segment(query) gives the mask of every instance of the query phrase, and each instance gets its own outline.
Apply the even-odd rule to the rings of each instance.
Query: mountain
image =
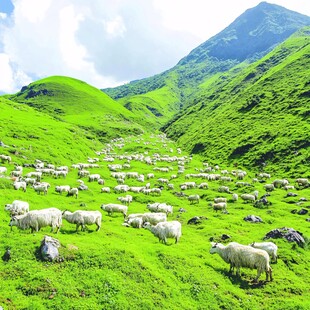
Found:
[[[163,128],[168,136],[178,141],[180,145],[191,152],[200,154],[207,159],[263,168],[267,165],[267,169],[294,175],[301,173],[309,175],[310,151],[310,125],[309,120],[310,112],[310,79],[308,69],[310,65],[310,27],[306,27],[300,30],[261,59],[242,69],[233,69],[202,85],[200,92],[192,100],[189,107],[181,112]]]
[[[310,17],[291,11],[277,5],[262,2],[257,6],[248,10],[241,15],[230,25],[225,29],[196,48],[185,57],[174,67],[167,71],[152,77],[135,81],[115,88],[105,89],[103,91],[136,114],[148,120],[148,124],[155,127],[168,121],[174,113],[187,106],[190,97],[194,95],[199,90],[199,86],[218,74],[225,72],[236,66],[246,66],[250,63],[261,58],[299,29],[310,24]]]
[[[136,123],[137,117],[132,113],[98,89],[80,80],[62,76],[52,76],[32,83],[22,88],[21,91],[14,95],[5,97],[12,101],[30,106],[53,117],[58,120],[77,125],[89,132],[94,133],[102,139],[106,140],[117,135],[136,133],[142,133],[142,127]]]

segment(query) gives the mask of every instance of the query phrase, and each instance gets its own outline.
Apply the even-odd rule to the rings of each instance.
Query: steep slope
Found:
[[[15,159],[18,163],[25,162],[34,162],[36,158],[56,164],[70,164],[74,161],[84,160],[88,155],[101,148],[101,143],[97,140],[95,136],[91,136],[86,132],[77,126],[60,121],[50,116],[36,110],[26,105],[22,105],[0,97],[1,132],[0,139],[7,147],[1,148],[1,153],[10,154],[14,154]]]
[[[105,139],[125,133],[136,133],[141,132],[140,126],[135,123],[136,116],[98,89],[82,81],[67,77],[57,76],[53,76],[35,82],[25,87],[15,95],[8,97],[11,100],[20,103],[26,104],[38,110],[48,114],[59,120],[74,124],[94,132],[99,136]]]
[[[209,159],[215,158],[220,161],[227,161],[231,163],[238,163],[248,166],[258,166],[262,168],[267,164],[271,170],[273,165],[282,171],[293,174],[298,172],[307,173],[309,163],[310,137],[310,124],[309,120],[310,102],[310,82],[308,69],[310,65],[310,28],[306,27],[295,34],[262,59],[244,69],[234,70],[220,76],[209,83],[201,86],[201,92],[193,100],[190,107],[165,126],[164,130],[168,135],[176,140],[189,151],[200,154]]]
[[[196,91],[198,86],[219,73],[225,72],[241,63],[245,66],[254,61],[264,56],[293,33],[304,26],[310,25],[310,17],[291,11],[279,6],[262,2],[257,6],[246,11],[225,29],[196,48],[173,68],[156,76],[132,82],[128,84],[111,89],[103,89],[106,93],[116,100],[120,101],[123,105],[142,117],[146,116],[150,122],[162,124],[171,118],[172,112],[180,110],[187,105],[187,101]],[[147,108],[151,102],[154,113]]]

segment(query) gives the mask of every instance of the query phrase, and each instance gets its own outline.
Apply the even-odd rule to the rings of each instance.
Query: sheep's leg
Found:
[[[80,225],[80,224],[77,223],[76,226],[76,232],[77,232]]]
[[[99,231],[100,229],[100,225],[96,223],[97,227],[96,231]]]

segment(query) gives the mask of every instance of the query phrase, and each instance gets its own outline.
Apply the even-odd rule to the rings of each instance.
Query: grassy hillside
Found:
[[[82,81],[67,77],[57,76],[53,76],[32,83],[24,88],[18,93],[9,97],[12,101],[28,105],[40,111],[48,114],[59,120],[77,125],[80,127],[93,132],[103,140],[107,140],[115,136],[124,134],[137,133],[141,132],[141,127],[136,124],[136,116],[98,89]]]
[[[254,208],[252,204],[230,201],[231,194],[221,194],[217,191],[222,182],[209,180],[209,189],[186,189],[185,194],[198,194],[202,197],[199,205],[191,205],[186,198],[178,198],[165,186],[161,196],[147,196],[140,193],[132,194],[133,200],[128,213],[147,212],[146,205],[150,202],[165,202],[174,206],[174,214],[168,219],[182,222],[182,237],[177,245],[170,238],[167,245],[162,244],[147,230],[122,227],[123,217],[116,213],[111,217],[102,211],[102,227],[97,233],[94,226],[89,226],[88,231],[75,233],[75,226],[65,221],[58,235],[52,234],[47,227],[34,234],[14,228],[11,232],[8,226],[9,216],[4,209],[0,210],[0,254],[4,253],[7,247],[11,247],[11,261],[0,263],[0,304],[5,309],[187,309],[310,309],[309,284],[308,280],[310,256],[308,245],[301,247],[282,239],[272,239],[279,247],[277,264],[272,264],[274,281],[265,283],[263,274],[258,284],[251,282],[257,272],[243,268],[241,278],[228,274],[229,267],[217,254],[209,255],[210,239],[223,242],[235,241],[245,244],[261,240],[266,233],[275,228],[292,227],[301,232],[308,244],[310,235],[309,226],[303,215],[291,214],[290,210],[310,207],[308,202],[297,206],[300,197],[310,198],[310,188],[294,190],[299,196],[295,198],[285,198],[286,190],[276,189],[268,198],[272,205],[267,208]],[[55,179],[46,175],[43,180],[51,183],[48,195],[39,197],[29,186],[26,192],[14,191],[11,186],[11,180],[0,178],[0,202],[2,206],[16,199],[28,201],[32,210],[54,207],[64,210],[100,210],[101,203],[118,202],[117,198],[125,194],[100,194],[101,185],[83,179],[90,190],[79,193],[78,199],[55,193],[55,185],[77,186],[77,170],[71,168],[66,179]],[[185,173],[170,181],[175,187],[175,191],[179,191],[179,185],[187,180],[184,174],[195,173],[204,166],[196,155],[191,161],[185,153],[178,155],[175,144],[158,136],[139,136],[111,142],[109,147],[114,155],[127,155],[134,154],[154,158],[154,154],[169,154],[185,161]],[[168,178],[178,170],[178,161],[171,162],[157,161],[156,167],[133,159],[129,171],[137,171],[142,174],[155,172],[155,178],[149,180],[151,187],[156,186],[158,177]],[[61,242],[60,252],[64,261],[51,263],[41,261],[38,248],[44,235],[51,235]],[[90,169],[92,173],[100,173],[105,180],[105,186],[114,187],[117,183],[111,176],[103,155],[99,162],[99,168]],[[228,199],[228,214],[216,213],[209,205],[213,198],[223,196]],[[232,191],[239,194],[257,189],[263,195],[263,184],[255,183],[249,187],[237,188],[234,181],[227,184]],[[249,214],[260,216],[264,222],[255,224],[242,220]],[[194,216],[206,216],[200,225],[188,225],[187,221]],[[173,169],[168,173],[162,173],[152,168],[169,166]],[[126,185],[141,186],[145,184],[131,179],[126,179]],[[245,181],[252,184],[253,173],[249,171]],[[113,162],[122,164],[127,161],[120,157]],[[231,237],[226,241],[221,240],[222,233]],[[60,165],[66,162],[61,158],[55,157]],[[207,180],[189,179],[199,184]],[[5,164],[10,172],[13,168],[13,164]],[[24,174],[34,169],[24,167]],[[94,156],[93,150],[85,158]],[[279,176],[273,174],[270,182]],[[187,212],[177,212],[181,207]],[[13,154],[13,162],[18,160]],[[220,165],[220,169],[228,168]],[[293,185],[295,180],[289,179]]]
[[[206,82],[219,74],[241,65],[245,66],[262,57],[272,50],[275,46],[287,39],[290,35],[302,27],[310,24],[310,17],[291,11],[277,5],[262,2],[257,6],[248,10],[241,15],[228,27],[193,50],[174,67],[158,75],[129,83],[115,88],[104,89],[103,91],[145,120],[152,126],[163,124],[170,119],[173,114],[186,106],[196,94],[199,85]]]
[[[191,107],[181,113],[164,128],[169,137],[175,139],[190,152],[202,154],[206,159],[237,163],[262,169],[267,165],[268,169],[272,169],[293,175],[300,173],[305,173],[309,175],[310,125],[309,120],[310,94],[310,82],[307,68],[310,66],[310,44],[309,28],[306,28],[294,35],[262,59],[245,68],[231,71],[201,85],[201,92],[191,101]]]
[[[23,162],[34,162],[35,158],[47,161],[54,164],[67,163],[73,160],[77,161],[81,160],[95,149],[101,148],[101,144],[93,134],[82,129],[77,126],[56,120],[52,117],[36,110],[28,106],[10,101],[0,97],[1,130],[0,133],[0,140],[9,147],[1,148],[0,152],[14,157],[14,162],[21,164]]]

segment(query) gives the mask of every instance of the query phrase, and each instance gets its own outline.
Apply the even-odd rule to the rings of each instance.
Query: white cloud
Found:
[[[19,89],[30,77],[37,79],[52,75],[65,75],[80,79],[98,87],[114,86],[123,82],[154,75],[170,68],[194,48],[225,27],[248,8],[257,5],[261,0],[208,1],[202,0],[97,0],[14,0],[14,13],[8,16],[0,12],[0,27],[1,79],[0,90]],[[272,2],[310,15],[309,0],[273,0]]]

